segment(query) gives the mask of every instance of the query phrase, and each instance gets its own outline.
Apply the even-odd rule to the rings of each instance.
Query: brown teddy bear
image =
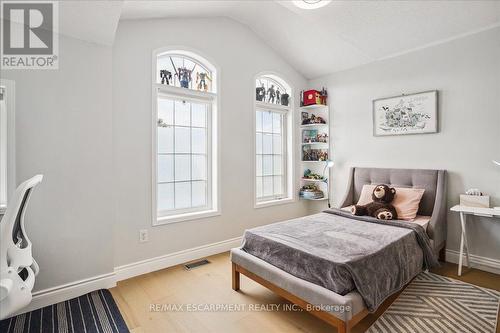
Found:
[[[397,213],[395,207],[391,203],[395,197],[396,191],[395,189],[383,184],[376,186],[373,191],[372,196],[373,202],[366,205],[353,205],[351,208],[351,212],[353,215],[362,216],[368,215],[369,216],[375,217],[378,219],[386,220],[397,219]]]

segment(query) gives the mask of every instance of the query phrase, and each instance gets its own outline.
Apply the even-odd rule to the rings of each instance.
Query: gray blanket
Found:
[[[329,210],[322,213],[250,229],[245,232],[242,249],[251,254],[295,276],[326,288],[342,295],[356,289],[362,297],[369,311],[373,312],[388,297],[402,288],[423,269],[433,267],[437,262],[424,229],[418,225],[402,221],[382,221],[367,217],[354,217],[349,213],[338,210]]]

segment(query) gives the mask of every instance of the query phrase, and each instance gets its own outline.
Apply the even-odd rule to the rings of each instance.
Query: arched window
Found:
[[[182,51],[169,51],[157,55],[157,60],[156,83],[162,84],[170,86],[186,88],[199,91],[210,92],[215,92],[216,84],[216,73],[212,66],[200,59],[200,57],[190,52]]]
[[[255,131],[256,146],[255,150],[256,180],[255,192],[256,206],[267,206],[271,204],[278,203],[293,199],[293,183],[292,178],[293,172],[292,135],[293,129],[292,94],[291,87],[282,79],[275,75],[265,74],[257,77],[255,84],[255,110],[256,114]]]
[[[162,224],[215,215],[219,213],[217,195],[217,128],[216,124],[217,100],[217,73],[214,66],[198,55],[187,51],[173,50],[165,52],[156,52],[154,57],[155,79],[153,83],[154,94],[153,129],[154,138],[153,177],[153,211],[154,217],[153,224]]]

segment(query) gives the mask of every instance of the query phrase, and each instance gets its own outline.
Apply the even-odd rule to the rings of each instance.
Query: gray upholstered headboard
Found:
[[[342,203],[341,207],[347,206],[357,203],[364,184],[385,184],[396,187],[409,187],[425,189],[419,208],[418,214],[423,215],[432,216],[427,229],[427,233],[435,245],[435,249],[440,246],[446,239],[446,170],[406,169],[363,168],[362,168],[356,167],[351,169],[349,183],[346,195]]]

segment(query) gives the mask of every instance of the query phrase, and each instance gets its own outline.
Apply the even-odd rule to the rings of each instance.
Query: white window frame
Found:
[[[294,175],[295,170],[294,159],[295,154],[294,143],[294,113],[293,88],[277,74],[267,72],[258,74],[254,77],[253,84],[254,90],[256,79],[263,77],[268,77],[290,88],[290,97],[288,106],[278,105],[260,101],[256,101],[254,92],[253,97],[254,102],[253,115],[253,144],[254,148],[253,155],[253,165],[254,173],[253,175],[254,191],[253,195],[254,199],[254,208],[263,208],[278,205],[296,202]],[[256,182],[257,178],[256,157],[257,159],[256,138],[256,111],[269,111],[282,113],[284,115],[283,119],[282,130],[283,134],[282,147],[284,162],[284,176],[285,196],[279,199],[273,198],[267,200],[257,199],[257,187]]]
[[[218,94],[211,92],[197,91],[197,90],[165,85],[156,82],[158,69],[157,68],[157,59],[158,55],[168,52],[177,55],[182,55],[193,60],[201,63],[205,66],[210,63],[196,53],[189,51],[180,51],[176,49],[163,48],[153,52],[153,89],[152,106],[153,104],[152,121],[152,225],[156,226],[217,216],[221,214],[220,207],[220,182],[219,171],[220,159],[218,151],[219,143],[218,129],[219,127],[219,119],[218,115],[219,103]],[[206,207],[181,209],[169,211],[159,215],[157,208],[157,165],[158,154],[157,149],[158,119],[158,99],[160,96],[177,100],[185,100],[191,102],[208,103],[207,118],[207,134],[209,138],[207,145],[207,156],[208,160],[207,179],[207,188],[208,194]],[[214,87],[215,91],[219,91],[215,75],[220,73],[215,67],[209,69],[212,71]]]
[[[0,180],[2,188],[0,188],[0,215],[4,214],[10,197],[14,191],[16,186],[15,163],[15,95],[15,81],[0,79],[0,86],[4,91],[5,109],[0,112],[0,167],[4,176]]]

